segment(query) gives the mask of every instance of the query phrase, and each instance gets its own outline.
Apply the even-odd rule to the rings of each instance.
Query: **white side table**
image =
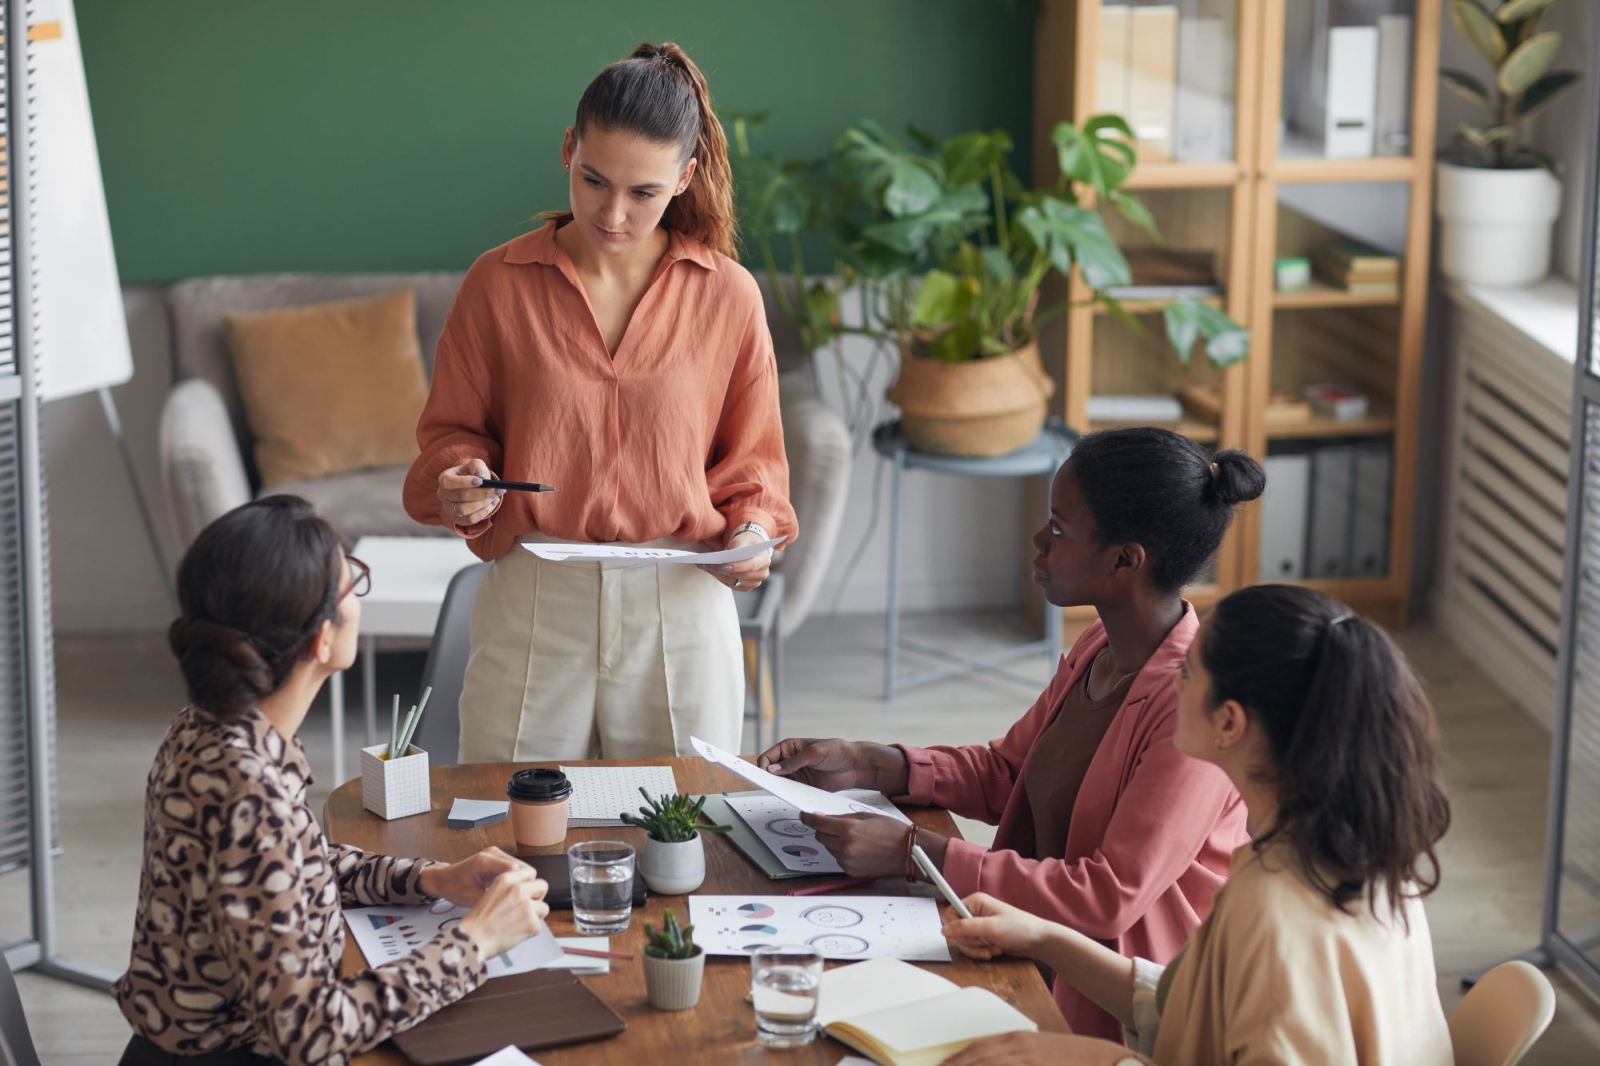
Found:
[[[362,600],[361,634],[366,744],[377,744],[376,644],[379,637],[431,637],[450,581],[458,571],[479,561],[459,537],[408,537],[378,536],[361,538],[349,553],[371,567],[372,589]],[[344,741],[344,688],[342,671],[330,679],[331,718],[333,731],[332,760],[336,781],[345,782]]]

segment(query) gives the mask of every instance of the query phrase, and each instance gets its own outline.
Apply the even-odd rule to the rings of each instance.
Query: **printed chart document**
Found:
[[[931,898],[914,896],[822,896],[690,895],[688,902],[694,942],[710,955],[746,955],[764,946],[806,944],[828,958],[854,960],[882,957],[948,963],[951,949],[943,936],[938,906]]]
[[[431,905],[386,906],[346,908],[343,912],[346,922],[369,964],[374,967],[398,960],[459,923],[469,909],[440,899]],[[543,925],[539,933],[486,962],[485,971],[490,978],[519,974],[542,968],[587,968],[588,958],[582,964],[562,962],[566,957],[548,925]]]
[[[1015,1031],[1037,1031],[1036,1024],[992,992],[978,988],[963,988],[935,974],[895,959],[881,958],[826,971],[821,981],[817,1020],[828,1034],[885,1066],[933,1066],[978,1039]]]
[[[577,543],[526,543],[522,546],[542,559],[559,562],[640,562],[666,564],[718,565],[746,560],[778,547],[786,538],[780,537],[740,547],[713,552],[696,552],[688,550]]]
[[[749,794],[740,796],[728,795],[724,801],[788,871],[811,874],[843,873],[839,863],[815,838],[815,831],[800,820],[798,808],[772,795]],[[857,801],[877,812],[909,826],[912,822],[879,791],[852,788],[836,794]]]
[[[697,737],[691,737],[691,743],[698,754],[710,761],[742,777],[758,788],[764,790],[802,812],[838,816],[860,813],[883,814],[887,812],[842,793],[833,793],[796,780],[772,774]]]

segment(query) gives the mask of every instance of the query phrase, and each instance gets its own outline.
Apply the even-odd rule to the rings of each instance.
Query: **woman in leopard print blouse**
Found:
[[[121,1064],[342,1064],[468,993],[484,980],[484,961],[536,933],[546,912],[544,884],[527,865],[493,847],[457,864],[373,855],[326,841],[305,800],[310,771],[296,732],[324,680],[353,663],[366,568],[345,556],[332,529],[302,499],[267,497],[228,513],[201,533],[179,567],[178,588],[182,611],[168,635],[188,685],[191,705],[179,713],[162,742],[147,783],[145,854],[129,971],[116,984],[117,1001],[136,1032]],[[427,902],[438,897],[472,907],[459,925],[395,963],[340,978],[337,967],[344,946],[341,906]]]

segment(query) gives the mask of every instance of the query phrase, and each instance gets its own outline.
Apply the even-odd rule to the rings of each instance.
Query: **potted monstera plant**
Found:
[[[1483,108],[1482,123],[1465,123],[1442,152],[1437,171],[1437,211],[1441,219],[1440,268],[1448,276],[1466,282],[1504,286],[1529,285],[1542,279],[1549,271],[1552,229],[1561,204],[1560,174],[1554,159],[1518,139],[1526,122],[1572,86],[1580,78],[1577,72],[1550,70],[1561,42],[1560,32],[1539,29],[1540,21],[1556,0],[1504,0],[1491,10],[1479,0],[1448,0],[1452,24],[1492,69],[1488,83],[1467,72],[1445,69],[1440,72],[1443,85]]]
[[[1131,282],[1129,267],[1098,211],[1085,204],[1086,193],[1154,236],[1154,221],[1141,203],[1120,188],[1134,166],[1133,133],[1121,117],[1101,114],[1081,126],[1060,122],[1051,134],[1061,176],[1050,190],[1025,189],[1010,167],[1011,137],[1004,131],[964,133],[941,143],[913,129],[909,146],[870,122],[848,130],[834,147],[835,168],[855,195],[856,207],[838,224],[836,253],[847,269],[863,277],[891,279],[867,316],[866,327],[893,337],[900,354],[899,372],[888,396],[901,410],[905,437],[915,448],[948,454],[991,456],[1014,451],[1038,435],[1054,386],[1038,358],[1037,329],[1065,305],[1041,306],[1040,289],[1047,276],[1078,271],[1096,299],[1121,312],[1103,290]],[[1201,339],[1213,361],[1222,366],[1245,355],[1249,335],[1217,308],[1184,299],[1164,309],[1168,336],[1183,359]]]

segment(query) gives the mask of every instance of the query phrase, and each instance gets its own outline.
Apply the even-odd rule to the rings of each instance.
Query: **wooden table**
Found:
[[[745,998],[750,988],[749,963],[742,958],[712,956],[707,960],[702,996],[696,1008],[686,1012],[658,1012],[647,1005],[641,961],[613,961],[610,974],[582,977],[584,983],[628,1022],[628,1029],[615,1039],[538,1051],[535,1058],[545,1066],[579,1063],[636,1066],[667,1062],[753,1062],[833,1065],[848,1051],[842,1044],[821,1037],[806,1048],[779,1051],[764,1049],[755,1040],[755,1018]],[[469,764],[432,767],[432,811],[387,823],[362,808],[360,779],[348,782],[331,793],[324,824],[329,839],[386,854],[457,861],[491,844],[515,850],[508,820],[480,829],[448,829],[446,814],[454,798],[501,798],[512,771],[526,764]],[[981,964],[957,954],[951,964],[927,964],[956,984],[986,987],[1022,1011],[1048,1032],[1068,1029],[1033,963],[1009,958]],[[828,878],[771,881],[727,840],[706,833],[707,878],[700,893],[781,894]],[[581,763],[575,765],[672,765],[680,790],[694,794],[748,789],[745,781],[701,758]],[[642,954],[644,920],[659,926],[665,906],[687,918],[687,898],[652,896],[647,907],[636,911],[629,929],[611,938],[612,949]],[[569,829],[566,845],[584,839],[623,839],[641,848],[643,831],[626,827]],[[948,836],[960,835],[949,814],[941,809],[910,809],[907,813],[920,825]],[[841,894],[932,894],[932,888],[892,878]],[[399,1066],[407,1061],[390,1044],[354,1060],[360,1066]],[[352,938],[347,937],[341,972],[351,973],[368,965]],[[557,935],[575,934],[570,911],[552,912],[550,922]],[[564,863],[565,845],[533,851]]]

